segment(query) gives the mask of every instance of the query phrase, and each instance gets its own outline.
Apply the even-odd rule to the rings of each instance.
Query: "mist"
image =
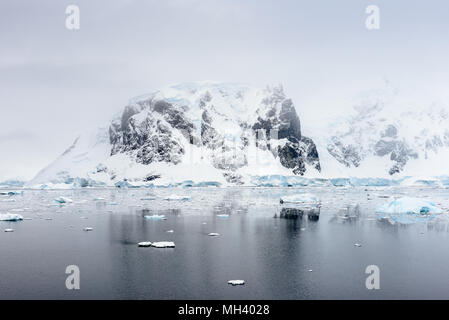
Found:
[[[447,102],[449,44],[447,40],[449,25],[447,0],[413,3],[406,1],[375,1],[380,9],[380,30],[368,30],[365,26],[366,8],[372,1],[349,0],[341,1],[239,1],[235,0],[140,1],[125,0],[109,1],[41,1],[5,0],[0,3],[0,151],[0,180],[11,178],[30,179],[65,150],[79,134],[93,127],[107,124],[113,115],[120,111],[131,97],[154,91],[163,86],[186,81],[208,80],[242,82],[260,86],[281,83],[287,95],[294,100],[304,130],[350,111],[353,99],[361,92],[384,87],[387,82],[402,90],[413,100]],[[80,7],[80,30],[67,30],[65,9],[71,3]]]

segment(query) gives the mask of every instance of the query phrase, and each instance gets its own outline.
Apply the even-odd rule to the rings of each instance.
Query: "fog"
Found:
[[[260,0],[186,0],[156,1],[122,0],[111,1],[59,0],[1,0],[0,6],[0,180],[10,178],[30,179],[43,167],[51,162],[69,146],[81,131],[107,123],[109,119],[123,108],[131,97],[157,90],[161,86],[187,81],[208,80],[243,82],[259,86],[282,83],[287,95],[293,99],[305,130],[319,123],[348,112],[353,98],[360,92],[384,86],[386,81],[422,99],[447,101],[449,41],[449,4],[443,0],[422,1],[417,3],[401,0],[282,1]],[[375,3],[380,9],[380,30],[369,30],[365,27],[366,7]],[[80,30],[67,30],[65,9],[70,3],[80,7]]]

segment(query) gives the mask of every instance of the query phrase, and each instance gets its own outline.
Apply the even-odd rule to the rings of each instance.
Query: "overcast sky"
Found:
[[[430,92],[430,96],[445,96],[449,83],[449,2],[445,0],[414,1],[392,0],[311,0],[307,1],[265,0],[111,0],[62,0],[1,0],[0,8],[0,180],[13,177],[28,179],[63,152],[84,129],[103,124],[122,108],[131,97],[150,92],[162,86],[185,81],[208,80],[243,82],[258,85],[282,83],[287,94],[293,98],[304,128],[324,115],[337,115],[344,112],[349,100],[360,91],[380,87],[385,78],[400,87],[407,87],[416,92]],[[75,31],[65,28],[65,9],[71,3],[80,7],[80,29]],[[365,28],[366,7],[372,3],[380,8],[380,30],[369,30]]]

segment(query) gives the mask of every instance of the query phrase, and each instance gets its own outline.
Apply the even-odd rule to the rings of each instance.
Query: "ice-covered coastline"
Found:
[[[361,187],[365,186],[386,187],[391,186],[422,187],[449,188],[449,176],[429,177],[417,177],[409,176],[395,179],[381,178],[360,178],[356,177],[334,178],[310,178],[298,176],[268,175],[263,176],[250,176],[242,186],[247,187],[321,187],[325,186],[334,187]],[[236,186],[225,181],[202,180],[189,180],[163,179],[147,182],[139,180],[123,180],[112,183],[83,178],[68,178],[64,181],[58,181],[36,184],[27,184],[25,183],[20,186],[16,184],[10,185],[6,183],[0,184],[0,189],[67,189],[90,188],[143,188],[176,187],[221,187]]]

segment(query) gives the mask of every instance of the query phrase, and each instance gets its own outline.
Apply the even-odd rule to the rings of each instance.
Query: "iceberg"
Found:
[[[317,204],[319,203],[319,199],[314,195],[309,193],[300,193],[302,194],[297,194],[285,196],[280,197],[280,202],[281,204],[286,203],[300,203],[313,204]]]
[[[23,220],[23,216],[16,214],[7,213],[5,214],[0,214],[0,221],[18,221]]]
[[[174,195],[170,195],[166,197],[165,196],[164,200],[173,201],[178,201],[189,200],[192,198],[189,196],[182,196]]]
[[[217,233],[209,233],[208,236],[218,236],[221,234]]]
[[[55,202],[62,204],[67,203],[72,203],[73,201],[72,199],[65,197],[62,196],[57,198],[56,197]]]
[[[23,190],[21,191],[14,191],[0,192],[0,195],[7,195],[11,196],[18,195],[23,195],[24,191]]]
[[[228,284],[230,284],[234,286],[240,285],[244,285],[245,283],[245,281],[243,280],[230,280],[229,279]]]
[[[145,215],[144,218],[150,220],[166,220],[166,219],[165,215]]]
[[[153,247],[158,248],[173,248],[175,247],[175,243],[173,242],[167,241],[164,241],[160,242],[154,242],[150,245]]]
[[[148,197],[143,197],[139,200],[145,201],[156,200],[156,197],[152,196],[146,196]]]
[[[149,247],[153,244],[150,242],[139,242],[138,245],[140,247]]]
[[[391,221],[405,224],[419,222],[428,221],[432,219],[437,215],[443,213],[443,210],[436,206],[433,202],[418,198],[408,197],[401,197],[383,205],[377,206],[376,212],[379,219],[383,219],[385,218]]]
[[[3,232],[14,232],[14,229],[8,228],[3,230],[5,231]]]
[[[94,229],[90,227],[86,227],[82,230],[87,231],[91,231]]]

